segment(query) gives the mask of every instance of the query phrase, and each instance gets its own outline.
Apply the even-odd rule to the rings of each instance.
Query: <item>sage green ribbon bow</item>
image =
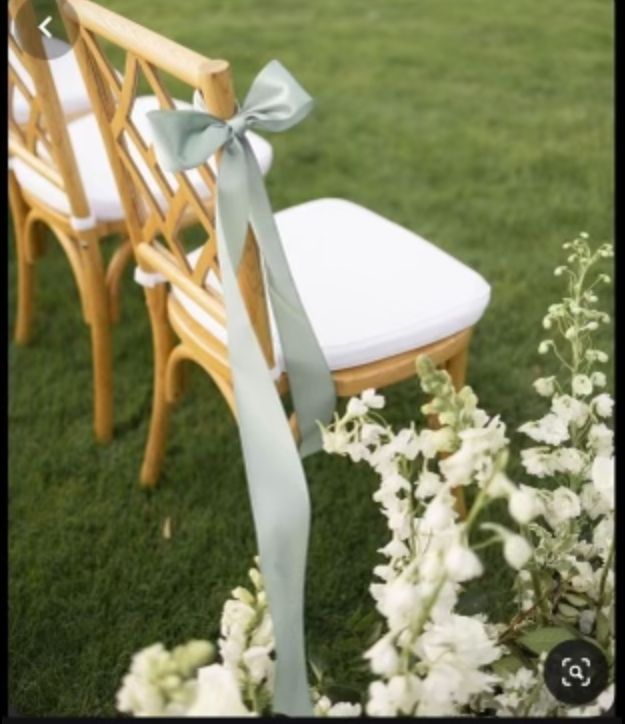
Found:
[[[274,59],[257,75],[240,110],[231,119],[223,120],[198,110],[155,111],[148,113],[157,157],[164,170],[177,171],[199,166],[221,148],[222,154],[217,177],[216,231],[226,310],[228,342],[241,440],[261,562],[274,629],[276,653],[274,711],[292,716],[312,715],[306,669],[304,637],[304,593],[306,560],[310,521],[310,502],[301,458],[321,448],[321,437],[316,421],[330,422],[336,403],[333,379],[297,292],[284,252],[259,166],[245,133],[250,127],[278,133],[301,121],[311,110],[313,100],[281,64]],[[263,260],[267,287],[285,359],[285,364],[301,436],[299,452],[239,290],[236,273],[243,251],[248,224],[253,227]]]

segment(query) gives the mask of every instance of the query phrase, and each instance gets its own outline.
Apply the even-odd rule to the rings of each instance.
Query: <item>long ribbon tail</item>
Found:
[[[287,261],[264,184],[261,171],[247,139],[242,139],[245,150],[251,223],[262,251],[267,273],[267,286],[285,358],[286,366],[300,433],[299,454],[304,457],[319,450],[322,444],[321,436],[317,421],[327,424],[331,420],[336,404],[335,386],[327,363],[300,298]]]
[[[227,314],[228,343],[242,447],[261,563],[275,635],[276,667],[273,712],[294,716],[313,716],[306,669],[304,631],[304,591],[310,515],[310,505],[306,480],[301,461],[277,391],[249,318],[239,289],[236,272],[242,240],[240,219],[236,218],[240,196],[220,179],[217,202],[217,242]],[[221,175],[227,172],[222,160]]]

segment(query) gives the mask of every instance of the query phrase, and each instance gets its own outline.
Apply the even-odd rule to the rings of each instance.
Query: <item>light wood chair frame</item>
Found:
[[[130,119],[136,75],[140,70],[165,109],[174,107],[158,72],[164,71],[189,86],[189,95],[198,88],[210,113],[222,118],[231,117],[235,111],[235,97],[229,64],[225,61],[208,59],[87,0],[63,0],[64,15],[104,135],[126,209],[130,236],[138,264],[145,271],[160,274],[163,280],[176,286],[219,324],[224,325],[226,313],[222,296],[204,281],[209,271],[219,276],[212,205],[202,202],[182,172],[177,174],[178,190],[170,190],[151,148],[141,143]],[[153,333],[154,357],[154,399],[148,439],[140,476],[143,485],[152,487],[156,483],[163,459],[171,405],[179,398],[182,388],[179,364],[191,360],[203,368],[219,388],[236,419],[236,409],[227,347],[193,318],[169,292],[166,282],[144,289]],[[416,356],[426,353],[437,366],[448,370],[457,389],[463,386],[472,329],[468,328],[435,343],[394,356],[332,373],[338,397],[348,397],[371,387],[382,388],[416,375]],[[267,303],[257,245],[250,229],[237,277],[253,326],[270,369],[275,363]],[[177,235],[182,214],[190,207],[207,234],[198,263],[192,269]],[[130,136],[169,201],[164,211],[158,206],[136,168],[125,142]],[[125,51],[126,61],[123,84],[114,76],[97,39],[105,39]],[[198,169],[211,191],[215,189],[215,176],[207,164]],[[288,377],[283,373],[276,384],[281,395],[288,390]],[[297,421],[291,417],[292,430],[297,437]],[[158,234],[165,243],[156,240]]]
[[[101,442],[110,441],[113,431],[113,386],[111,325],[119,317],[119,294],[121,274],[133,254],[123,218],[109,222],[90,223],[91,213],[67,130],[68,118],[64,115],[48,63],[44,58],[40,34],[30,0],[9,0],[9,46],[31,77],[35,91],[31,92],[13,66],[9,62],[8,79],[9,144],[8,187],[16,249],[17,271],[17,303],[14,339],[20,346],[29,342],[32,331],[35,263],[45,250],[43,233],[46,226],[50,229],[66,255],[78,289],[83,319],[90,329],[93,372],[93,412],[95,436]],[[12,159],[18,159],[66,194],[71,214],[62,213],[21,186],[12,168]],[[12,116],[13,96],[17,88],[26,99],[29,110],[28,120],[21,124]],[[101,239],[112,234],[122,237],[106,267],[101,253]],[[13,33],[15,26],[29,48],[38,48],[37,57],[24,51]]]

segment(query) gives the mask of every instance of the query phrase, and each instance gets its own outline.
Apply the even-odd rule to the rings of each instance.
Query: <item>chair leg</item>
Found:
[[[76,239],[79,250],[79,256],[70,259],[78,284],[86,320],[90,328],[92,353],[93,383],[94,431],[97,442],[108,443],[113,437],[113,369],[112,336],[108,292],[105,279],[105,272],[100,250],[99,239],[91,229],[80,233]]]
[[[446,367],[456,391],[460,391],[465,383],[468,358],[469,345],[467,344],[453,357],[448,361]]]
[[[151,488],[156,485],[164,457],[171,406],[167,399],[167,367],[169,357],[174,347],[174,336],[167,320],[167,285],[160,284],[155,287],[145,289],[146,298],[153,335],[154,366],[153,401],[148,437],[140,473],[140,482],[142,486]]]
[[[101,288],[89,299],[90,311],[89,325],[91,334],[94,401],[94,426],[96,439],[100,442],[105,443],[111,441],[113,434],[113,386],[112,333],[108,305],[108,295],[102,278]]]
[[[14,332],[14,338],[17,344],[22,345],[27,344],[30,338],[32,329],[34,287],[34,264],[28,253],[28,228],[27,221],[28,208],[20,193],[19,188],[13,174],[9,172],[9,197],[11,212],[13,220],[13,229],[15,240],[17,264],[17,289],[16,316]]]

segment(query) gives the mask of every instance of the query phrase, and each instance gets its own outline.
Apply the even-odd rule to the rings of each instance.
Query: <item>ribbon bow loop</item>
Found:
[[[250,127],[271,132],[286,130],[300,122],[312,109],[313,99],[277,60],[273,60],[264,67],[256,77],[239,112],[225,122],[207,112],[200,94],[196,92],[193,103],[199,110],[159,110],[146,113],[152,128],[154,144],[162,167],[167,171],[188,170],[202,164],[220,148],[236,137],[240,138]]]
[[[317,422],[329,423],[336,401],[333,379],[293,281],[264,184],[263,176],[245,131],[250,127],[276,133],[294,126],[310,112],[314,101],[281,64],[274,60],[260,71],[237,114],[225,121],[208,114],[197,91],[194,99],[197,110],[153,111],[147,115],[152,127],[156,155],[164,170],[178,171],[200,166],[220,148],[224,149],[217,176],[216,222],[218,254],[224,292],[229,354],[244,459],[260,556],[274,629],[276,652],[274,711],[293,716],[313,714],[306,672],[303,614],[305,573],[310,517],[310,507],[306,478],[300,458],[321,448],[321,437]],[[266,285],[282,348],[300,434],[299,451],[253,328],[238,285],[237,271],[249,225],[254,229],[265,272]]]
[[[276,60],[272,60],[260,71],[253,82],[242,106],[241,113],[249,119],[250,127],[254,127],[271,132],[279,132],[290,128],[297,124],[309,114],[314,104],[313,99],[282,64]]]

